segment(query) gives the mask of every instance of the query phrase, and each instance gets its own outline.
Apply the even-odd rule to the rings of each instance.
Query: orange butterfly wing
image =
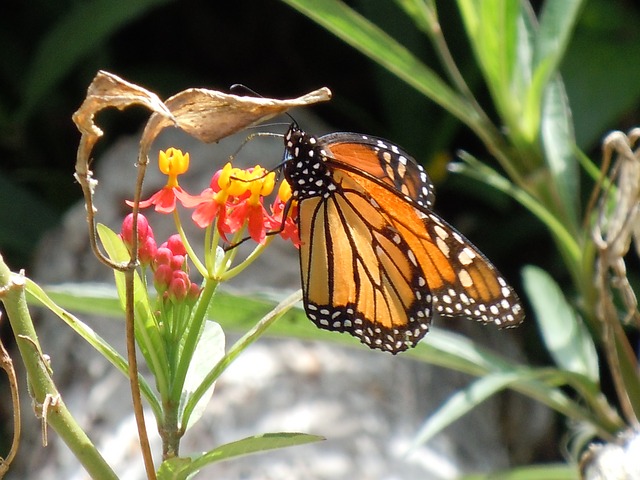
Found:
[[[378,348],[395,354],[415,345],[428,331],[433,311],[445,316],[463,316],[503,326],[514,326],[522,321],[523,310],[515,293],[493,266],[470,242],[428,208],[434,201],[433,187],[420,166],[410,157],[384,140],[352,134],[334,134],[316,139],[292,127],[285,140],[289,157],[283,169],[299,205],[300,260],[305,312],[319,328],[350,333],[372,348]]]

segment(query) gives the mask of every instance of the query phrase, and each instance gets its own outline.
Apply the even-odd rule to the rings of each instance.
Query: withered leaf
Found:
[[[101,110],[112,107],[123,109],[132,105],[142,105],[152,112],[142,134],[137,162],[138,175],[133,193],[136,213],[148,160],[148,153],[154,140],[165,127],[174,126],[203,142],[210,143],[271,118],[292,108],[329,100],[331,96],[329,89],[323,88],[297,98],[282,100],[232,95],[217,91],[195,88],[184,90],[162,102],[156,94],[105,71],[99,71],[88,88],[87,96],[79,109],[73,114],[73,120],[82,134],[77,153],[75,176],[83,190],[87,209],[91,246],[99,259],[113,268],[124,270],[130,268],[132,264],[122,265],[113,264],[99,249],[96,241],[95,212],[93,197],[97,182],[89,168],[92,151],[103,132],[95,123],[95,116]]]
[[[174,118],[169,118],[161,113],[153,114],[146,127],[143,136],[143,143],[148,135],[154,139],[162,128],[173,125],[172,119],[176,122],[177,126],[194,137],[206,143],[212,143],[243,129],[269,119],[294,107],[309,105],[317,102],[329,100],[331,95],[329,89],[323,88],[294,99],[278,100],[267,98],[239,96],[212,90],[194,88],[183,91],[171,97],[165,101],[165,105],[172,114]]]

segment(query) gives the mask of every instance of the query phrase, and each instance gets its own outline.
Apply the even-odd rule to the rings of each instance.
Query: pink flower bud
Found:
[[[120,235],[124,242],[130,247],[133,241],[133,214],[128,214],[123,221]],[[142,214],[138,214],[137,218],[138,238],[139,243],[141,243],[148,237],[153,237],[153,232],[146,218]]]
[[[153,278],[154,286],[158,292],[163,292],[167,290],[173,278],[173,274],[174,272],[169,265],[163,264],[157,267],[154,273]]]
[[[155,240],[152,236],[148,236],[139,247],[139,260],[141,265],[145,266],[150,265],[156,255],[157,249]]]
[[[191,283],[186,272],[179,270],[173,272],[173,276],[171,282],[169,286],[169,291],[170,297],[172,301],[180,302],[184,300],[189,292]]]
[[[187,295],[187,300],[194,303],[199,297],[201,290],[200,286],[199,285],[195,283],[191,283],[188,294]]]
[[[161,265],[165,265],[170,266],[173,258],[173,254],[170,249],[165,246],[160,246],[157,250],[154,259],[154,264],[156,268]]]
[[[186,255],[187,252],[185,247],[179,234],[175,234],[170,236],[166,242],[161,245],[168,248],[173,252],[174,255]]]
[[[185,257],[182,255],[173,255],[172,259],[171,260],[170,265],[173,270],[182,270],[185,261]]]

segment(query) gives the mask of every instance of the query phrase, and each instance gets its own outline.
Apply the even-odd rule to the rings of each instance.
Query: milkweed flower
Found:
[[[249,235],[253,240],[260,244],[264,244],[266,237],[266,232],[270,225],[269,216],[263,205],[263,197],[271,194],[274,188],[275,182],[275,175],[273,172],[269,173],[259,165],[251,169],[241,171],[242,175],[240,180],[244,182],[246,186],[246,195],[239,197],[237,204],[233,207],[229,217],[231,222],[235,225],[241,225],[246,222]]]
[[[218,231],[224,240],[228,242],[226,235],[236,233],[246,224],[251,238],[259,243],[264,243],[269,222],[269,216],[264,207],[262,198],[272,193],[275,182],[275,174],[267,171],[259,165],[245,170],[233,167],[229,162],[222,169],[215,173],[211,180],[210,185],[198,195],[192,196],[184,192],[178,193],[178,198],[185,207],[195,209],[191,217],[198,227],[205,228],[216,222]]]
[[[148,199],[139,202],[139,208],[146,208],[154,204],[156,212],[163,213],[170,213],[174,211],[176,207],[176,196],[186,192],[178,185],[178,176],[186,172],[189,167],[189,153],[184,154],[181,150],[171,147],[164,151],[160,151],[158,162],[160,171],[168,176],[167,184]],[[128,205],[133,206],[133,202],[127,201]]]

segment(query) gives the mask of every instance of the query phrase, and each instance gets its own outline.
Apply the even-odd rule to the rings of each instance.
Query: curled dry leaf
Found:
[[[168,126],[172,126],[174,121],[178,127],[199,140],[206,143],[212,143],[243,129],[269,119],[284,112],[290,108],[312,104],[317,102],[329,100],[331,94],[327,87],[317,90],[295,99],[283,100],[233,95],[211,90],[191,88],[183,91],[169,98],[164,103],[174,117],[170,118],[160,112],[154,113],[147,124],[143,136],[143,143],[147,137],[152,141],[162,129]]]
[[[96,114],[104,109],[112,107],[123,109],[132,105],[143,105],[152,112],[142,135],[137,161],[138,175],[133,196],[137,206],[146,168],[149,149],[157,136],[166,127],[173,126],[206,143],[211,143],[282,113],[292,108],[329,100],[331,96],[329,89],[323,88],[297,98],[283,100],[233,95],[211,90],[191,88],[183,91],[162,102],[155,93],[101,70],[92,81],[83,104],[73,116],[73,120],[82,135],[78,148],[75,175],[83,190],[88,214],[91,247],[98,258],[109,266],[123,271],[132,265],[115,265],[100,252],[96,242],[95,211],[92,198],[97,184],[89,168],[93,148],[103,133],[94,121]]]
[[[79,109],[73,114],[73,120],[82,135],[77,154],[76,174],[83,176],[90,172],[88,168],[91,153],[96,142],[104,133],[94,122],[95,115],[104,109],[111,107],[122,109],[136,104],[145,106],[152,111],[171,119],[171,113],[158,97],[153,93],[143,88],[128,82],[108,72],[100,71],[93,80],[88,89],[86,98]]]
[[[94,146],[103,133],[94,122],[95,115],[101,110],[111,107],[122,109],[132,105],[143,105],[150,109],[152,114],[145,128],[141,141],[141,160],[161,130],[169,126],[175,126],[203,142],[211,143],[282,113],[293,107],[304,106],[331,99],[331,91],[327,88],[322,88],[297,98],[283,100],[232,95],[217,91],[193,88],[182,91],[163,102],[153,93],[105,71],[99,71],[89,87],[86,98],[80,108],[73,116],[73,120],[82,134],[75,171],[80,175],[87,174],[90,156]]]

